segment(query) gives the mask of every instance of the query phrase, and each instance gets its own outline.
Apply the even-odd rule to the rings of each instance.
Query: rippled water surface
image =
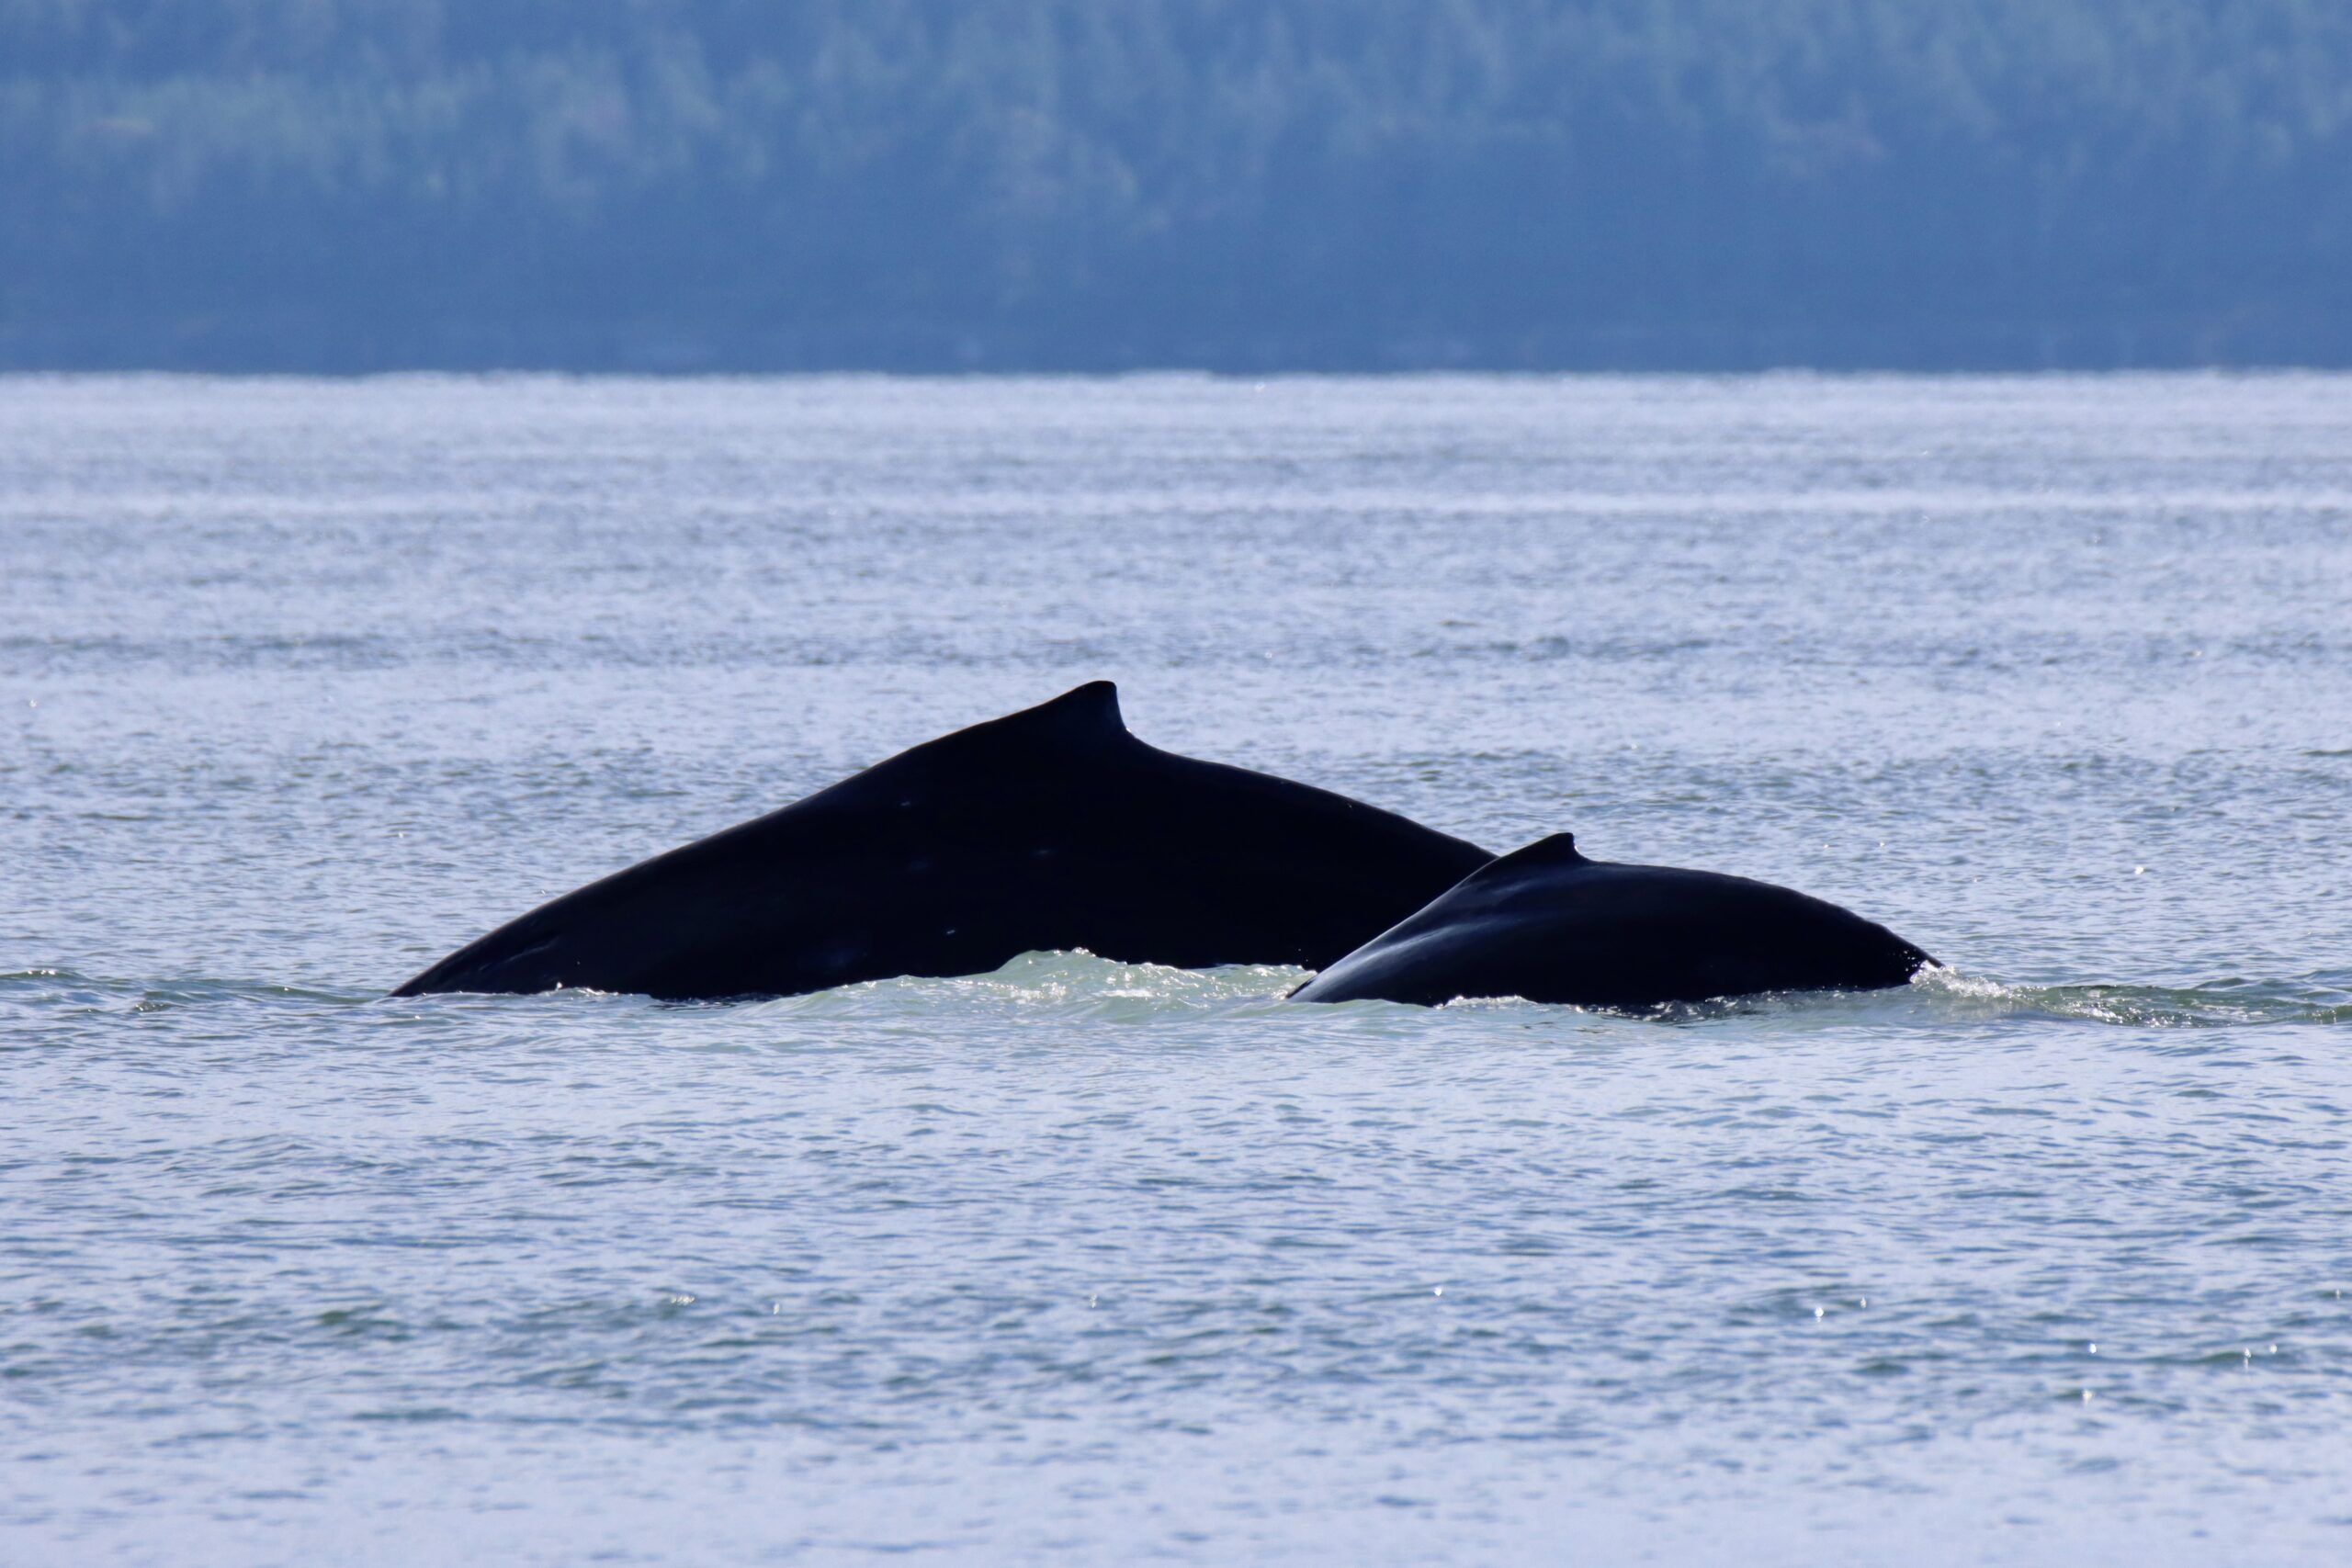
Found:
[[[2256,378],[892,382],[0,380],[0,1560],[14,1562],[2342,1562],[2352,1538],[2352,379]],[[1786,881],[1882,919],[1955,966],[1903,993],[1713,1006],[1639,1021],[1523,1004],[1285,1006],[1295,971],[1182,973],[1046,953],[991,974],[717,1008],[590,996],[384,1001],[387,987],[546,895],[784,802],[907,745],[1102,675],[1147,740],[1350,791],[1500,850],[1566,828],[1594,853]]]

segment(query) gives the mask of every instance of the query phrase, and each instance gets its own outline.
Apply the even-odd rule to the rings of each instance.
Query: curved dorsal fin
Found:
[[[1573,833],[1560,832],[1546,837],[1509,853],[1492,863],[1492,867],[1560,866],[1590,863],[1577,850]]]
[[[1125,727],[1115,683],[1108,680],[1095,680],[1084,683],[1028,711],[1038,717],[1049,717],[1073,728],[1124,732]]]
[[[978,728],[1009,726],[1021,732],[1049,734],[1062,739],[1077,740],[1092,737],[1108,739],[1126,734],[1115,684],[1106,679],[1084,683],[1048,701]]]
[[[883,761],[809,799],[831,798],[838,792],[859,795],[871,787],[870,779],[888,777],[896,789],[905,773],[944,765],[949,758],[957,773],[951,784],[968,784],[979,778],[973,767],[1034,766],[1039,757],[1108,750],[1135,743],[1125,728],[1114,682],[1093,680],[1046,702],[959,729]]]

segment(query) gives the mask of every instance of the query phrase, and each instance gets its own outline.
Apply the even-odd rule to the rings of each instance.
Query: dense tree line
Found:
[[[0,0],[0,364],[1057,367],[2352,362],[2352,7],[2338,0]]]

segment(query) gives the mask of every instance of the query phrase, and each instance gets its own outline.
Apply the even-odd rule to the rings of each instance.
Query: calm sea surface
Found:
[[[0,1562],[1010,1562],[2326,1563],[2352,1550],[2352,378],[2268,378],[888,381],[0,379]],[[410,972],[550,894],[805,794],[910,743],[1109,676],[1145,739],[1345,790],[1500,850],[1565,828],[1598,856],[1710,867],[1792,884],[1886,921],[1957,967],[1907,991],[1627,1019],[1521,1005],[1286,1007],[1292,970],[1192,974],[1038,954],[998,973],[719,1008],[597,997],[382,999]]]

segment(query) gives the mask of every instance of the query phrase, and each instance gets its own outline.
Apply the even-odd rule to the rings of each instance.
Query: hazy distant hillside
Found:
[[[0,0],[0,363],[267,366],[1205,366],[2352,363],[2352,6],[2342,0]]]

